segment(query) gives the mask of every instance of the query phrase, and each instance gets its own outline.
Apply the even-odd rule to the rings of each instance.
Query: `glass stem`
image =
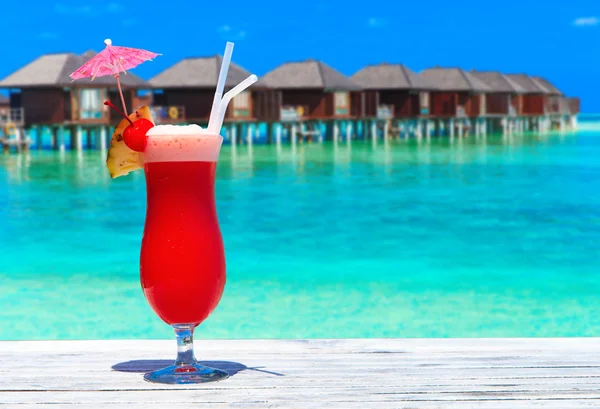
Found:
[[[177,357],[175,365],[179,366],[190,365],[196,363],[193,346],[193,334],[195,326],[191,324],[178,324],[173,326],[177,340]]]

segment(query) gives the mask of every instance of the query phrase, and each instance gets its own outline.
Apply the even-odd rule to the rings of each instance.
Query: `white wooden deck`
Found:
[[[210,365],[227,370],[232,376],[223,382],[192,386],[170,386],[145,383],[141,373],[168,365],[175,354],[175,341],[55,341],[0,342],[0,406],[10,408],[70,408],[106,407],[111,409],[160,408],[333,408],[476,408],[484,409],[513,408],[600,408],[600,338],[575,338],[571,339],[436,339],[241,341],[196,341],[196,355]]]

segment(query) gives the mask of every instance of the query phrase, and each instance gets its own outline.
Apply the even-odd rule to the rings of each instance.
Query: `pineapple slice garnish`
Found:
[[[126,175],[132,171],[143,168],[143,161],[140,153],[134,151],[127,147],[123,139],[123,133],[125,129],[130,123],[124,118],[115,129],[107,156],[106,164],[112,178]],[[154,123],[148,106],[143,106],[128,116],[133,121],[140,118],[147,119]]]

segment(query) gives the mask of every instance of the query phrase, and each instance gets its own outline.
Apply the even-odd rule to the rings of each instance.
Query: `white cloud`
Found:
[[[248,34],[248,32],[244,30],[239,30],[235,29],[229,25],[224,25],[219,27],[217,31],[224,40],[229,41],[238,41],[242,40],[246,38]]]
[[[51,32],[41,32],[39,36],[40,38],[46,40],[51,40],[59,38],[57,37],[59,36],[55,33]]]
[[[369,27],[376,28],[385,26],[387,23],[388,22],[384,19],[375,17],[372,17],[367,20],[367,24]]]
[[[599,21],[597,17],[591,16],[593,17],[581,17],[574,20],[573,23],[574,25],[579,27],[590,26],[594,26],[598,25]]]

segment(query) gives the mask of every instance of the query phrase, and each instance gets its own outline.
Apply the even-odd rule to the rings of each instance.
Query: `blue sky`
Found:
[[[581,96],[583,111],[600,113],[600,100],[597,96],[600,29],[600,0],[551,1],[527,0],[497,2],[432,0],[424,1],[382,0],[372,3],[353,0],[320,0],[301,2],[266,0],[256,2],[232,0],[226,2],[178,0],[115,1],[61,0],[56,2],[10,1],[2,6],[3,53],[0,66],[1,78],[44,53],[69,51],[81,53],[89,49],[101,50],[104,38],[111,37],[114,44],[142,48],[164,54],[153,61],[136,68],[135,72],[145,78],[151,77],[184,57],[222,53],[226,39],[235,42],[234,61],[260,76],[286,60],[322,59],[348,76],[367,64],[386,62],[402,62],[417,71],[433,65],[458,66],[468,69],[496,69],[508,72],[525,72],[545,76],[566,93]]]

